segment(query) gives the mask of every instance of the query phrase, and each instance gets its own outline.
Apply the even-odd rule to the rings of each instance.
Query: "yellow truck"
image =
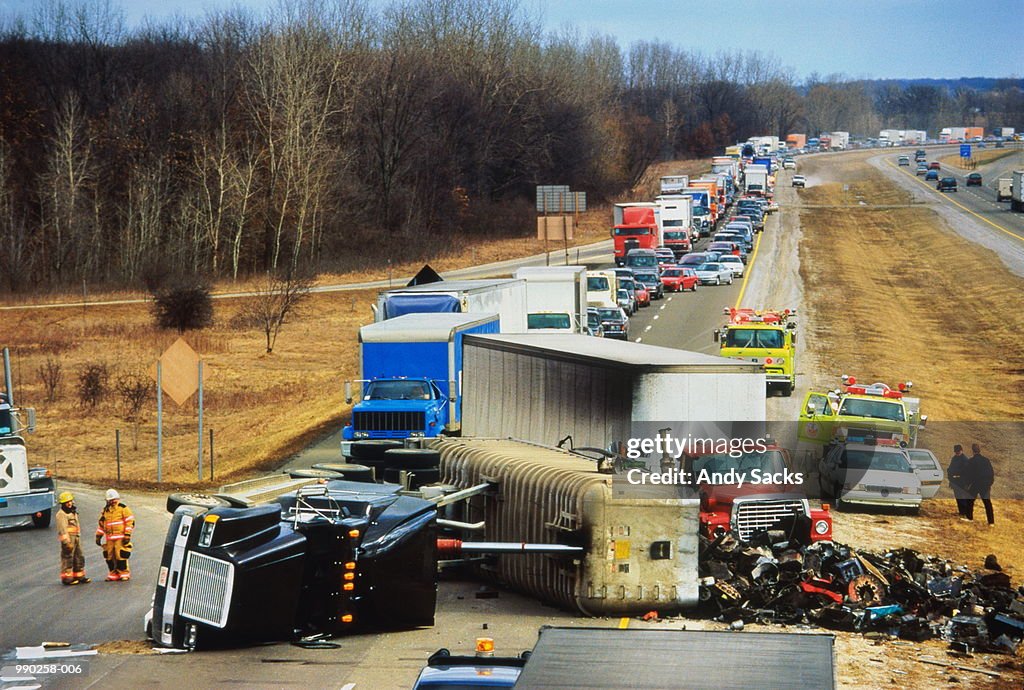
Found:
[[[839,442],[893,441],[903,446],[916,446],[918,430],[925,426],[928,417],[920,413],[920,399],[907,396],[913,384],[900,382],[895,389],[879,382],[868,385],[858,383],[855,377],[843,374],[842,388],[827,392],[809,391],[801,408],[798,433],[800,442],[824,447]]]
[[[729,317],[728,324],[714,331],[714,340],[720,344],[720,356],[758,363],[763,366],[769,391],[775,388],[781,390],[783,396],[790,397],[796,385],[796,310],[762,310],[727,308],[722,312]]]

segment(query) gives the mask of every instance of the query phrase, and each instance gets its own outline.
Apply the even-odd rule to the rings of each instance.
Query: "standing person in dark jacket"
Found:
[[[963,446],[957,443],[953,448],[954,453],[947,470],[947,477],[955,498],[960,519],[965,520],[973,520],[973,513],[974,495],[971,491],[969,485],[968,467],[969,459],[963,452]]]
[[[987,520],[990,527],[994,527],[994,513],[991,498],[991,488],[994,482],[994,471],[990,460],[981,454],[981,446],[976,443],[971,445],[973,454],[969,459],[968,464],[972,496],[980,497],[985,507]]]

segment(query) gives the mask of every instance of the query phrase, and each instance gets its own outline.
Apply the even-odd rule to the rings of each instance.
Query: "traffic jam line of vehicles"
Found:
[[[790,395],[796,386],[796,312],[792,309],[725,309],[726,323],[715,332],[719,357],[628,342],[629,314],[672,293],[744,277],[754,241],[772,210],[775,170],[795,169],[791,157],[742,155],[714,158],[714,176],[693,180],[683,175],[666,177],[655,202],[617,205],[612,232],[616,269],[590,270],[581,266],[523,268],[510,279],[426,282],[380,293],[371,323],[359,329],[359,380],[345,382],[346,399],[356,401],[340,442],[343,461],[225,486],[216,495],[174,494],[167,499],[171,518],[145,632],[160,646],[185,649],[328,637],[352,632],[433,626],[440,572],[455,568],[585,616],[692,615],[741,626],[743,622],[814,623],[830,629],[882,630],[911,639],[966,639],[979,649],[1008,650],[1024,637],[1024,608],[1005,581],[980,575],[949,584],[949,565],[905,549],[877,555],[832,542],[833,508],[860,502],[915,510],[943,481],[937,460],[915,442],[927,419],[907,385],[863,384],[844,376],[842,390],[809,393],[801,409],[797,447],[789,450],[771,439],[755,451],[694,453],[639,460],[623,451],[634,425],[655,420],[717,419],[765,425],[768,391]],[[431,657],[419,685],[444,687],[488,665],[494,641],[482,640],[476,657],[458,657],[443,649]],[[694,481],[678,486],[632,486],[629,473],[651,476],[666,471],[693,477],[759,474],[782,479],[765,483]],[[10,380],[0,413],[4,463],[13,456],[29,474],[12,408]],[[507,684],[557,664],[539,642],[535,656],[513,658]],[[985,583],[986,615],[936,616],[972,596],[974,582]],[[39,493],[47,495],[31,515],[40,522],[53,506],[53,486],[36,469]],[[825,503],[816,502],[803,478],[817,475]],[[0,485],[1,508],[14,503],[8,485]]]

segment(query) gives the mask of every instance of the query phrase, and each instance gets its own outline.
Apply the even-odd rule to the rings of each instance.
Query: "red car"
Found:
[[[650,292],[637,281],[635,291],[637,302],[637,306],[640,307],[650,306],[651,302]]]
[[[694,269],[675,266],[667,268],[662,274],[661,281],[664,286],[666,291],[678,292],[684,290],[696,291],[700,281]]]

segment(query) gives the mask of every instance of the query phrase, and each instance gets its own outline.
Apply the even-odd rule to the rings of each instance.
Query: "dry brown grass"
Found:
[[[937,214],[923,205],[892,208],[910,199],[863,162],[845,163],[841,181],[866,205],[837,209],[833,205],[846,201],[839,181],[806,189],[802,202],[822,207],[802,210],[801,272],[806,290],[809,333],[820,361],[819,369],[835,375],[814,385],[836,387],[839,373],[855,374],[865,381],[913,380],[924,411],[930,415],[930,428],[922,433],[922,443],[947,463],[954,443],[980,442],[996,467],[998,495],[1024,497],[1024,485],[1016,470],[1024,440],[1024,348],[1020,344],[1024,315],[1018,308],[1024,281],[1006,270],[992,252],[957,237]],[[974,524],[959,522],[951,499],[926,503],[922,519],[850,514],[837,521],[837,538],[870,547],[892,548],[894,536],[923,551],[941,553],[978,567],[986,554],[997,553],[1003,565],[1024,573],[1024,553],[1015,524],[1024,518],[1024,500],[996,499],[997,529],[986,531],[979,503]],[[826,163],[808,160],[809,172]]]
[[[945,167],[954,167],[962,169],[972,169],[1015,154],[1019,149],[1012,146],[1002,149],[987,149],[979,150],[976,145],[972,145],[972,157],[966,161],[957,154],[953,155],[945,156],[939,159],[940,163]]]

